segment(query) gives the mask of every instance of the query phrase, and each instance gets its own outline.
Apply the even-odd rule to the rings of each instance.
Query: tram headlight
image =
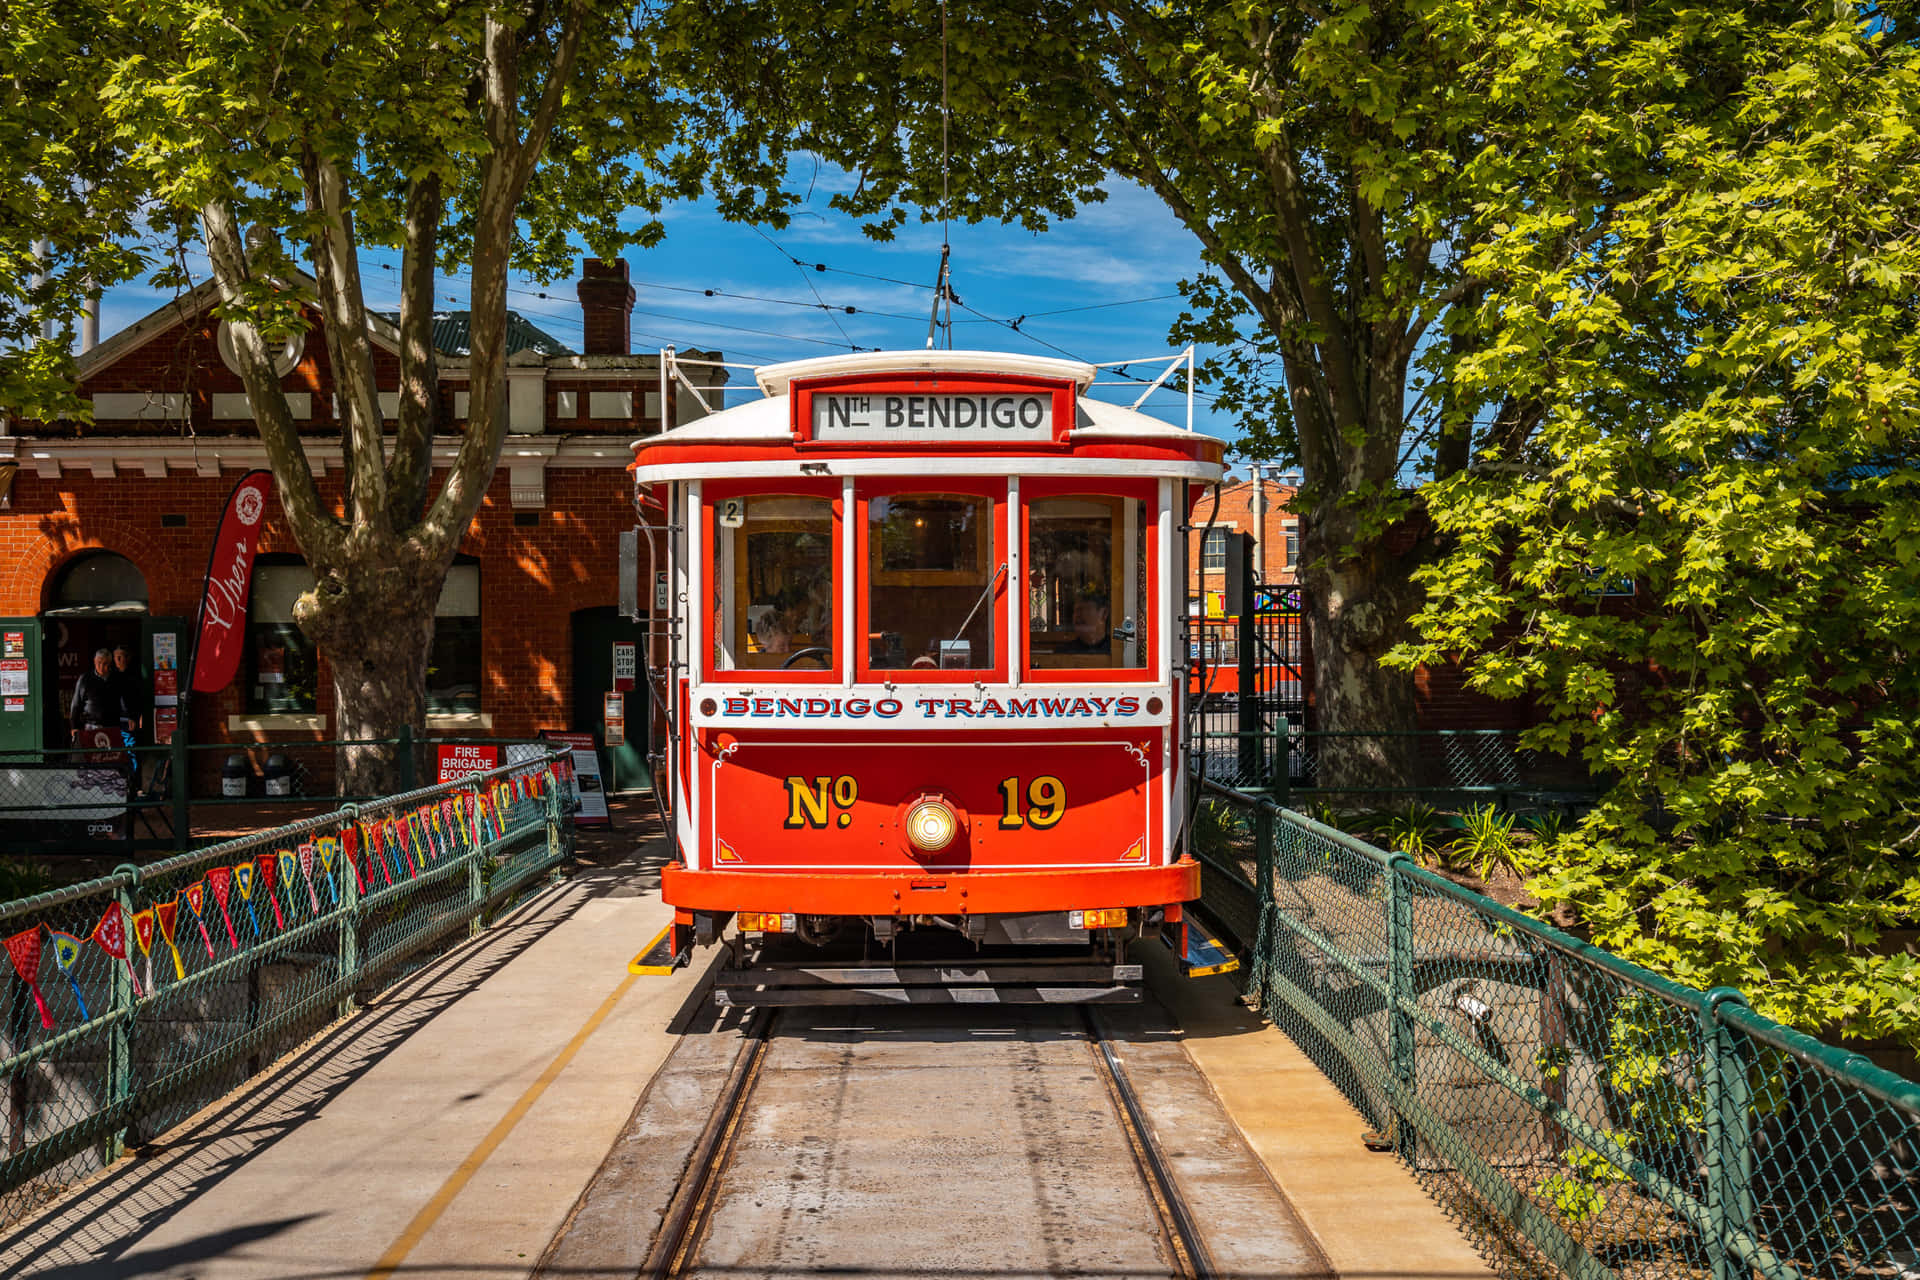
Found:
[[[909,842],[914,848],[927,853],[939,852],[951,844],[958,831],[958,817],[952,808],[940,798],[927,796],[910,805],[904,821],[905,831]]]

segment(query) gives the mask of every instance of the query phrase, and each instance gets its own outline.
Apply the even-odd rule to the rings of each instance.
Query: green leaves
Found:
[[[1920,701],[1920,582],[1913,531],[1920,520],[1920,315],[1911,284],[1920,271],[1919,68],[1913,48],[1860,29],[1852,11],[1763,4],[1717,14],[1645,5],[1570,37],[1558,54],[1582,85],[1578,113],[1537,113],[1524,139],[1473,165],[1481,240],[1469,266],[1489,283],[1480,301],[1447,317],[1459,343],[1440,372],[1465,403],[1537,405],[1536,425],[1482,452],[1472,472],[1428,491],[1428,506],[1452,549],[1422,576],[1429,598],[1400,662],[1466,659],[1476,688],[1540,705],[1539,745],[1575,751],[1610,787],[1598,809],[1553,847],[1532,888],[1547,906],[1573,909],[1598,942],[1691,983],[1741,985],[1768,1014],[1813,1029],[1920,1041],[1920,1013],[1902,988],[1914,963],[1880,941],[1911,920],[1920,889],[1920,749],[1911,724]],[[1595,596],[1593,582],[1632,577],[1631,599]]]

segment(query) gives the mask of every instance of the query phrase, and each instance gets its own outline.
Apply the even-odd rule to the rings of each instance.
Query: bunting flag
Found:
[[[340,851],[340,841],[337,836],[320,837],[314,842],[315,850],[323,869],[324,879],[329,891],[329,899],[335,905],[339,905],[340,899],[334,870]]]
[[[181,894],[201,933],[209,960],[215,959],[215,951],[203,915],[205,903],[205,884],[199,880],[184,889]]]
[[[436,821],[444,831],[449,851],[457,853],[461,846],[458,836],[459,827],[455,815],[455,806],[452,797],[444,797],[436,810]]]
[[[370,862],[379,868],[388,887],[394,885],[394,878],[391,852],[386,848],[384,836],[378,824],[365,827]]]
[[[40,989],[38,975],[42,951],[41,926],[36,924],[29,929],[6,939],[5,946],[15,971],[28,985],[39,1013],[43,1029],[53,1030],[56,1025]]]
[[[127,925],[122,904],[116,902],[108,905],[102,918],[91,935],[91,940],[111,957],[122,960],[126,966],[133,994],[137,997],[143,994],[137,980],[127,944]]]
[[[154,913],[152,907],[133,914],[133,930],[135,939],[143,956],[145,975],[148,990],[157,992],[157,987],[153,975],[151,959],[151,950],[155,929]]]
[[[279,876],[279,866],[277,857],[270,855],[264,855],[255,860],[255,869],[260,889],[269,902],[276,922],[276,928],[282,931],[286,928],[285,918],[275,889]]]
[[[403,858],[407,876],[418,877],[419,867],[415,859],[404,831],[393,817],[389,817],[385,823],[389,849],[397,849]]]
[[[295,892],[295,886],[298,880],[298,862],[295,854],[290,850],[278,850],[276,859],[278,866],[278,882],[286,896],[288,910],[297,912],[297,900]],[[317,898],[314,905],[317,912]]]
[[[370,887],[370,872],[363,872],[363,860],[360,856],[360,833],[358,824],[354,823],[342,829],[341,839],[343,854],[353,875],[360,894],[364,896]]]
[[[416,846],[424,850],[423,862],[430,861],[437,862],[442,853],[429,827],[425,810],[418,810],[408,815],[408,825],[414,829]]]
[[[206,872],[206,881],[218,906],[234,949],[239,951],[240,945],[229,910],[229,897],[233,885],[234,869],[226,867],[214,867]]]
[[[255,864],[250,861],[235,866],[232,870],[234,882],[246,905],[254,937],[258,938],[263,936],[258,916],[251,901],[251,897],[255,882]]]
[[[312,841],[300,843],[297,850],[299,868],[307,886],[314,915],[318,916],[322,910],[314,880],[314,869],[317,853]]]
[[[49,928],[48,933],[53,942],[56,965],[69,983],[74,995],[83,1021],[89,1021],[91,1016],[80,987],[72,972],[72,968],[78,959],[83,941],[74,935]]]
[[[159,932],[171,955],[176,971],[176,980],[185,980],[184,967],[175,940],[178,917],[178,896],[164,903],[157,903],[153,909]]]

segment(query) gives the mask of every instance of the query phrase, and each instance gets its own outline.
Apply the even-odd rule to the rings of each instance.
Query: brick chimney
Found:
[[[628,280],[628,263],[623,259],[608,260],[584,259],[577,291],[583,314],[583,355],[631,354],[630,319],[636,295]]]

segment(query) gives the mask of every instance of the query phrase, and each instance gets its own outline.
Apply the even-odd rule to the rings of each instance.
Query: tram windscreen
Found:
[[[874,669],[916,669],[981,670],[995,667],[995,616],[990,527],[994,504],[985,496],[945,494],[899,494],[869,500],[868,666]]]
[[[716,669],[785,669],[812,671],[834,668],[833,631],[835,604],[832,503],[826,499],[775,495],[722,500],[716,504],[716,618],[714,660]]]
[[[1036,668],[1119,668],[1143,666],[1146,587],[1145,529],[1149,519],[1148,503],[1102,495],[1035,499],[1028,504],[1027,570],[1030,665]]]

